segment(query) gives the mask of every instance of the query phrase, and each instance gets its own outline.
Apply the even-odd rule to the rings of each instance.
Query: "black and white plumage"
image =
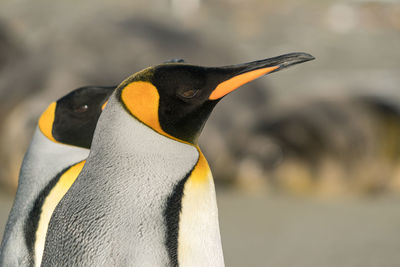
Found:
[[[222,97],[244,84],[266,74],[313,59],[309,54],[295,53],[274,58],[236,65],[217,68],[202,67],[184,64],[168,63],[146,69],[129,77],[114,92],[100,118],[94,135],[90,154],[82,171],[55,210],[49,225],[42,266],[220,266],[224,265],[213,179],[206,160],[197,144],[197,140],[212,110]]]

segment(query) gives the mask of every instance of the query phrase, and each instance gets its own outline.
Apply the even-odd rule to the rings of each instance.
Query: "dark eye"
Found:
[[[187,90],[180,93],[181,96],[185,98],[193,98],[197,94],[199,90],[195,89],[189,89],[191,90]]]
[[[82,105],[74,109],[74,112],[78,113],[82,113],[87,111],[88,109],[88,105],[84,104],[85,105]]]

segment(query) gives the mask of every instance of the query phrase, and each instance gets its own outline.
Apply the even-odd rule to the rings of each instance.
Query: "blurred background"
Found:
[[[400,0],[349,0],[345,1],[287,0],[276,1],[268,0],[195,0],[99,1],[1,0],[0,5],[0,233],[2,233],[15,193],[20,164],[40,114],[50,103],[73,89],[86,85],[115,85],[134,72],[173,58],[183,58],[186,62],[200,65],[217,66],[246,62],[291,52],[308,52],[315,56],[316,60],[258,80],[233,93],[217,106],[201,137],[201,145],[209,161],[215,177],[226,266],[400,266],[400,87]]]

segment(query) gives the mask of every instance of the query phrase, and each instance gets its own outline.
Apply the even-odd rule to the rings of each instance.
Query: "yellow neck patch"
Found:
[[[40,217],[36,234],[36,240],[34,245],[35,257],[35,265],[40,266],[43,254],[45,243],[46,235],[49,223],[54,210],[58,204],[67,192],[74,182],[80,173],[86,161],[82,161],[72,166],[65,172],[61,176],[59,180],[56,184],[51,190],[45,199],[42,206],[41,211]]]
[[[39,124],[39,128],[44,135],[49,139],[54,142],[57,142],[54,138],[52,134],[53,125],[55,117],[56,102],[52,102],[45,111],[44,111],[39,119],[38,126]]]
[[[210,177],[211,171],[208,164],[207,160],[198,146],[196,146],[197,149],[199,153],[199,157],[198,161],[193,170],[189,178],[189,180],[193,183],[197,183],[201,182],[202,183]]]
[[[178,261],[181,266],[192,266],[197,263],[206,266],[223,266],[219,263],[224,261],[214,255],[222,255],[222,250],[220,246],[220,242],[218,220],[218,212],[216,204],[214,184],[212,175],[205,158],[199,149],[199,159],[189,178],[185,183],[181,205],[181,211],[179,217],[178,248]]]

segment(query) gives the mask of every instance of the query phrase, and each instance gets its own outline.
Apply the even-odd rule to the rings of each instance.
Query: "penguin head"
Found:
[[[76,89],[58,100],[58,101],[51,103],[41,116],[38,124],[41,131],[50,141],[86,148],[90,148],[93,135],[98,119],[109,97],[116,87],[89,86]]]
[[[272,58],[242,64],[219,67],[204,67],[185,64],[168,63],[148,68],[127,78],[117,89],[117,96],[129,113],[137,119],[157,132],[172,138],[197,145],[197,141],[207,119],[215,106],[224,96],[245,84],[261,76],[301,63],[314,59],[311,55],[303,53],[293,53]]]

